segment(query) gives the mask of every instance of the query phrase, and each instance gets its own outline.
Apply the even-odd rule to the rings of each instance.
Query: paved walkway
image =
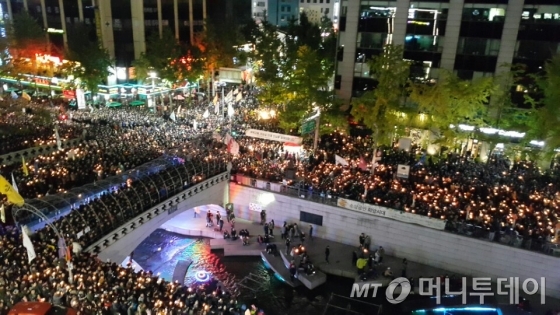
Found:
[[[358,239],[355,247],[319,238],[310,239],[306,237],[304,245],[314,265],[325,273],[358,280],[356,268],[352,263],[353,252],[358,250]],[[181,234],[210,237],[223,239],[223,233],[214,232],[214,228],[206,227],[206,212],[210,211],[215,214],[218,210],[224,217],[225,209],[215,205],[197,207],[200,212],[200,216],[194,219],[194,210],[188,210],[178,215],[161,226],[164,229]],[[256,243],[256,235],[264,235],[264,229],[259,223],[236,219],[235,224],[236,230],[247,229],[251,235],[250,246],[243,246],[240,240],[232,246],[239,246],[240,250],[246,250],[256,253],[256,249],[264,249],[264,245]],[[433,277],[455,274],[445,270],[414,262],[414,257],[406,257],[408,261],[406,276],[410,278]],[[546,305],[540,305],[540,295],[529,296],[520,295],[532,301],[534,315],[544,315],[548,309],[560,309],[560,300],[550,297],[546,297]],[[382,268],[378,268],[379,272],[390,266],[395,276],[401,276],[403,259],[385,255]],[[513,307],[509,306],[508,298],[495,296],[497,301],[503,309],[505,314],[524,314],[523,312],[519,312]],[[275,222],[276,226],[274,233],[275,237],[272,241],[277,245],[279,250],[286,251],[286,246],[280,235],[280,228],[283,222]],[[328,245],[330,249],[329,264],[325,259],[325,249]],[[292,246],[299,244],[299,238],[291,241]],[[230,224],[224,220],[224,230],[230,228]],[[231,256],[236,251],[230,251]],[[470,278],[467,283],[472,283]],[[308,232],[307,228],[303,231]]]

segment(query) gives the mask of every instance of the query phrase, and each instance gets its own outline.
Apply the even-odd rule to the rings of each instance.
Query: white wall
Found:
[[[227,199],[227,189],[229,181],[229,175],[225,173],[208,180],[209,181],[218,178],[222,180],[184,200],[179,201],[177,204],[177,210],[170,214],[167,210],[160,211],[158,215],[153,214],[151,220],[145,219],[142,225],[138,224],[139,217],[146,217],[145,214],[152,213],[163,205],[168,204],[178,198],[176,196],[180,196],[192,189],[204,185],[205,182],[198,184],[186,191],[174,196],[157,206],[145,212],[128,223],[117,229],[95,244],[88,248],[89,251],[95,246],[103,243],[106,238],[111,240],[114,233],[119,234],[119,239],[101,251],[98,256],[103,261],[109,259],[114,262],[120,263],[148,236],[168,220],[185,211],[198,206],[213,204],[224,206],[224,203]],[[136,222],[136,229],[131,229],[124,235],[121,231],[123,227],[130,227],[130,222]]]
[[[230,200],[234,205],[235,216],[255,221],[260,221],[259,212],[249,210],[249,203],[260,203],[267,212],[267,220],[274,219],[277,226],[281,226],[284,221],[299,223],[300,210],[323,216],[323,226],[314,228],[318,237],[351,245],[357,246],[359,234],[363,232],[371,236],[372,245],[385,247],[387,254],[399,257],[405,257],[410,260],[468,276],[511,277],[520,277],[520,279],[546,277],[546,295],[557,297],[560,293],[560,274],[555,272],[560,262],[559,258],[458,235],[374,216],[312,202],[299,198],[293,198],[231,183],[230,188]],[[265,205],[266,201],[271,200],[273,195],[275,200]],[[308,224],[302,222],[301,226]]]

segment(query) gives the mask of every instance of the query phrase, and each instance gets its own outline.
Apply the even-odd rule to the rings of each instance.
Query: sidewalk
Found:
[[[306,237],[304,244],[311,260],[317,268],[327,274],[358,280],[356,267],[352,263],[353,252],[358,250],[359,239],[356,240],[356,247],[350,246],[336,242],[318,238],[310,239]],[[181,230],[193,236],[214,237],[218,239],[224,238],[222,234],[214,231],[214,227],[206,227],[206,212],[210,211],[215,214],[218,210],[223,218],[226,214],[224,209],[215,205],[199,206],[200,216],[193,220],[194,210],[185,211],[161,226],[162,229],[181,234]],[[380,273],[390,266],[395,277],[400,277],[402,270],[402,258],[407,258],[408,264],[406,274],[407,278],[436,277],[445,275],[462,277],[462,275],[454,274],[445,270],[414,262],[414,257],[394,257],[385,255],[382,266],[377,268]],[[251,249],[264,248],[264,245],[256,245],[256,237],[264,234],[264,228],[260,224],[240,219],[235,219],[235,227],[238,232],[242,229],[247,229],[251,235],[250,244]],[[546,305],[540,305],[540,295],[526,296],[520,293],[520,297],[528,298],[533,306],[533,314],[544,315],[548,309],[560,309],[560,300],[556,298],[546,297]],[[280,236],[280,228],[284,222],[275,222],[276,226],[273,241],[280,251],[286,251],[285,241]],[[495,296],[495,300],[506,309],[514,309],[504,314],[523,314],[516,312],[515,307],[509,306],[508,296]],[[325,249],[328,245],[330,249],[329,264],[325,259]],[[291,246],[299,245],[299,238],[291,240]],[[241,240],[229,246],[236,246],[249,249],[241,244]],[[230,230],[230,224],[224,219],[224,230]],[[472,283],[472,279],[467,277],[468,283]],[[306,224],[304,231],[308,233]],[[377,249],[372,246],[372,250]]]

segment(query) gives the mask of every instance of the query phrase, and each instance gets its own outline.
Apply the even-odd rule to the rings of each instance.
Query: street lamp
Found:
[[[154,71],[150,71],[148,74],[152,81],[152,97],[154,104],[156,100],[154,92],[155,92],[155,81],[157,78],[157,73]],[[156,105],[155,103],[154,105]]]

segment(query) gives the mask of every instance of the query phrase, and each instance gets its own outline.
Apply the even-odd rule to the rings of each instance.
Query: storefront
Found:
[[[107,100],[114,99],[118,99],[120,98],[119,87],[118,85],[110,86],[100,85],[99,84],[97,93],[99,97],[104,99]]]

